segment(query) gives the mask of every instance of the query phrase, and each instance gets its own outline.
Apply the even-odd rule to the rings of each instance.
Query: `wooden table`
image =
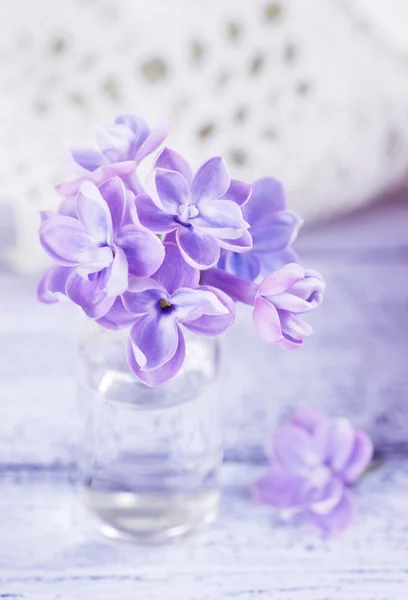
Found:
[[[84,599],[151,600],[220,600],[232,598],[243,600],[408,600],[408,461],[403,457],[405,432],[408,441],[407,372],[394,366],[408,336],[400,335],[398,352],[389,365],[386,357],[371,366],[367,375],[375,380],[387,369],[398,388],[392,398],[384,398],[384,403],[398,401],[399,412],[393,425],[394,408],[390,413],[385,437],[381,437],[382,425],[374,415],[368,416],[381,451],[387,457],[381,466],[366,476],[355,491],[358,514],[355,524],[339,539],[323,541],[303,523],[287,523],[270,508],[255,505],[249,498],[249,486],[264,469],[261,428],[246,428],[237,423],[227,431],[227,457],[222,474],[223,498],[218,523],[194,537],[163,547],[139,547],[111,542],[95,535],[76,500],[74,450],[78,424],[73,415],[75,344],[81,323],[72,307],[64,306],[53,309],[37,305],[33,298],[34,280],[20,278],[4,270],[0,278],[0,598],[80,600]],[[398,306],[401,330],[407,333],[408,297],[408,206],[401,202],[391,202],[305,233],[300,245],[306,257],[319,262],[330,274],[337,265],[347,272],[346,260],[353,264],[356,274],[380,264],[378,290],[385,311],[392,291],[398,302],[389,314],[390,330]],[[372,313],[372,324],[383,323],[379,336],[388,339],[383,314]],[[303,356],[313,356],[316,364],[323,349],[317,346]],[[358,343],[358,323],[350,343],[351,350]],[[342,311],[330,315],[330,302],[328,317],[341,323]],[[316,319],[316,339],[324,333]],[[392,444],[394,430],[397,444]]]

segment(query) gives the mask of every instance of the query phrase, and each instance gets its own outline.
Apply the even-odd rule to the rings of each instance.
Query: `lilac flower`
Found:
[[[152,195],[142,194],[136,197],[136,207],[141,223],[152,231],[160,234],[175,231],[176,241],[184,258],[191,266],[201,269],[206,269],[216,264],[219,259],[221,247],[243,253],[251,248],[252,240],[247,230],[249,226],[243,218],[239,204],[249,196],[250,188],[247,184],[230,179],[223,160],[218,157],[212,158],[202,165],[194,177],[188,164],[180,155],[166,148],[159,157],[155,166]]]
[[[320,274],[311,270],[306,270],[296,263],[291,263],[282,267],[270,275],[259,285],[218,269],[210,269],[202,273],[201,279],[202,283],[221,289],[233,299],[249,305],[254,306],[253,319],[255,327],[261,338],[268,343],[276,342],[288,349],[294,349],[300,347],[304,341],[313,332],[310,326],[298,316],[315,309],[322,303],[325,286],[324,280]]]
[[[251,251],[246,253],[239,253],[228,251],[223,251],[218,266],[242,278],[253,281],[260,275],[264,276],[287,263],[296,262],[296,255],[289,247],[295,239],[302,223],[301,218],[296,214],[286,209],[286,200],[281,183],[272,178],[264,178],[254,182],[250,198],[242,207],[243,216],[250,226],[250,232],[253,242],[253,247]]]
[[[325,287],[324,281],[320,274],[311,270],[304,270],[299,264],[291,263],[279,269],[267,277],[261,284],[256,292],[253,317],[255,327],[262,339],[268,342],[277,342],[287,349],[293,349],[302,345],[304,341],[312,332],[310,325],[300,318],[299,314],[305,313],[316,308],[321,304]]]
[[[325,536],[335,535],[346,528],[353,516],[353,502],[345,486],[355,484],[372,460],[373,450],[372,442],[365,432],[355,429],[347,419],[330,419],[319,413],[309,410],[297,412],[292,418],[290,424],[277,429],[272,436],[269,452],[270,456],[270,470],[254,484],[255,497],[258,501],[283,509],[291,509],[302,514]]]
[[[76,217],[56,214],[45,220],[40,229],[40,240],[44,249],[57,264],[49,269],[41,280],[39,288],[39,298],[46,302],[53,302],[58,298],[58,294],[64,293],[75,303],[81,306],[87,315],[93,318],[101,317],[111,308],[116,297],[123,293],[128,287],[128,276],[148,277],[160,266],[164,258],[164,249],[159,239],[152,233],[139,225],[124,225],[123,221],[126,207],[126,192],[122,181],[118,178],[113,178],[104,182],[99,188],[90,182],[83,182],[76,198]]]
[[[167,123],[163,122],[159,123],[154,129],[150,130],[145,120],[137,116],[121,115],[116,118],[115,124],[106,127],[100,126],[95,126],[95,134],[99,149],[87,148],[76,148],[71,150],[72,157],[80,175],[79,179],[57,186],[57,191],[66,198],[71,198],[77,193],[82,182],[87,179],[99,186],[106,179],[117,176],[123,180],[127,188],[136,194],[143,191],[135,171],[141,161],[156,150],[164,140],[168,131]]]
[[[122,295],[122,299],[118,298],[112,308],[99,322],[102,326],[112,329],[118,329],[132,326],[128,348],[128,362],[136,377],[149,386],[161,385],[177,374],[183,364],[185,356],[185,343],[180,325],[200,335],[209,336],[216,336],[226,331],[234,321],[235,313],[234,304],[226,294],[213,288],[205,286],[199,287],[199,271],[188,265],[183,259],[177,246],[172,243],[165,243],[165,260],[156,273],[149,279],[131,278],[129,285],[129,290]]]

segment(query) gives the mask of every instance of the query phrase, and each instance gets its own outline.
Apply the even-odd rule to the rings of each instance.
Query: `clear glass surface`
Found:
[[[188,532],[216,518],[219,499],[218,474],[222,458],[222,446],[215,395],[211,392],[218,369],[218,341],[187,334],[187,356],[182,371],[171,381],[158,388],[150,388],[139,382],[130,371],[125,358],[127,332],[110,332],[97,327],[84,338],[81,350],[83,368],[79,386],[79,403],[84,423],[84,433],[80,451],[81,483],[81,496],[101,532],[111,537],[148,542],[159,542]]]

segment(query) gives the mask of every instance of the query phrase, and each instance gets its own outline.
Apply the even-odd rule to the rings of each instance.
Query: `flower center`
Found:
[[[180,206],[179,205],[178,213],[178,217],[181,223],[188,223],[191,219],[195,218],[199,213],[198,209],[193,205],[184,204]]]
[[[174,307],[171,303],[164,299],[161,299],[159,302],[160,312],[163,313],[167,314],[171,312],[174,308]]]

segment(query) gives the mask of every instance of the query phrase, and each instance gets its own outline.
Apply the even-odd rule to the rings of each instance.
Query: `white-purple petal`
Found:
[[[166,137],[168,133],[169,126],[167,121],[163,120],[158,123],[149,133],[143,142],[137,150],[134,157],[137,163],[139,163],[147,156],[156,150],[162,143]]]
[[[161,289],[148,288],[141,291],[129,292],[131,291],[126,291],[122,296],[123,303],[126,309],[135,316],[140,316],[155,312],[157,312],[160,300],[168,300],[168,294]],[[147,280],[151,282],[153,280]]]
[[[179,173],[175,171],[170,171],[159,168],[155,170],[154,181],[157,194],[154,194],[152,198],[159,208],[168,213],[174,215],[178,215],[180,206],[188,204],[189,200],[189,192],[188,185],[184,177]]]
[[[303,430],[289,425],[281,427],[276,430],[272,439],[272,445],[271,450],[273,458],[281,468],[294,475],[307,477],[311,469],[318,467],[323,463],[323,457],[319,454],[317,446],[313,437]]]
[[[128,263],[129,270],[129,274],[141,277],[149,277],[159,268],[163,261],[165,253],[163,245],[158,237],[147,229],[139,227],[135,225],[126,225],[120,229],[116,237],[116,243],[125,252]]]
[[[255,281],[261,272],[261,267],[259,259],[255,253],[251,252],[243,254],[239,254],[234,252],[227,252],[225,259],[225,269],[229,272],[243,279],[250,281]]]
[[[208,291],[217,297],[220,303],[224,306],[226,310],[224,314],[213,315],[204,314],[192,320],[190,319],[183,322],[183,326],[187,328],[191,331],[200,335],[212,337],[220,335],[227,331],[231,326],[235,319],[235,305],[229,296],[220,290],[209,286],[203,286],[199,288],[202,291]]]
[[[283,311],[278,311],[283,335],[292,340],[297,341],[303,341],[313,333],[313,331],[310,325],[297,316],[289,312]]]
[[[269,343],[279,342],[282,338],[282,332],[280,322],[279,315],[275,307],[269,301],[262,297],[257,297],[254,304],[253,319],[255,329],[263,340]]]
[[[164,315],[158,311],[153,311],[143,316],[139,317],[131,329],[130,334],[136,362],[142,370],[153,370],[162,366],[170,360],[174,355],[177,349],[179,336],[178,335],[178,326],[176,321],[172,314]]]
[[[286,201],[284,191],[281,183],[277,180],[273,178],[263,178],[253,182],[251,196],[249,200],[245,205],[243,210],[246,220],[253,226],[263,220],[265,216],[275,212],[285,210],[286,206]]]
[[[296,214],[290,211],[281,211],[264,215],[263,219],[254,225],[249,221],[251,228],[251,234],[253,238],[254,247],[257,253],[265,253],[269,254],[281,251],[294,242],[298,234],[300,228],[303,222],[301,218]]]
[[[177,375],[183,365],[185,357],[185,342],[181,331],[178,328],[178,343],[176,351],[172,358],[162,366],[154,370],[142,370],[138,364],[135,357],[135,349],[130,339],[129,341],[127,355],[129,366],[138,379],[150,387],[156,387],[162,385],[172,378]]]
[[[215,157],[210,159],[201,166],[194,177],[191,186],[191,196],[193,204],[198,204],[207,200],[214,200],[220,198],[226,193],[230,186],[230,178],[224,160],[220,157]]]
[[[78,220],[71,217],[57,215],[44,222],[41,226],[39,231],[40,241],[44,249],[52,259],[64,266],[74,266],[78,264],[78,253],[90,247],[94,247],[95,243],[93,239]]]
[[[76,210],[79,220],[92,238],[99,245],[105,244],[109,245],[112,241],[113,233],[112,219],[108,205],[102,196],[98,188],[92,182],[85,181],[81,186],[76,199]]]
[[[56,187],[58,193],[65,197],[73,196],[77,194],[81,185],[85,181],[90,181],[99,186],[106,180],[116,176],[123,178],[130,175],[135,171],[137,164],[135,161],[125,161],[120,163],[103,165],[94,171],[86,175],[86,177],[81,177],[73,181],[61,184]]]
[[[344,480],[348,484],[353,484],[360,478],[371,462],[373,455],[373,444],[370,438],[364,431],[358,430],[355,436],[354,446],[350,458],[343,468],[341,474]]]
[[[90,246],[85,248],[77,253],[78,265],[77,271],[81,276],[86,277],[90,274],[99,272],[112,264],[113,260],[113,252],[109,246],[100,247],[96,246]]]
[[[169,302],[174,306],[174,313],[178,321],[181,322],[193,320],[205,314],[215,316],[228,314],[228,310],[215,294],[210,291],[199,288],[197,289],[181,288],[171,295]]]
[[[284,292],[271,296],[267,296],[272,299],[273,303],[278,310],[288,311],[295,313],[304,313],[309,311],[314,307],[306,301],[299,297],[291,293],[291,289],[289,292]]]
[[[66,284],[66,294],[74,303],[79,305],[90,318],[98,319],[105,315],[110,309],[115,301],[115,297],[108,297],[106,293],[106,282],[108,275],[108,268],[98,273],[93,279],[86,279],[74,272],[68,277]]]
[[[199,215],[191,222],[194,227],[199,227],[202,232],[222,240],[233,240],[241,238],[242,234],[249,226],[244,220],[239,206],[230,200],[214,200],[200,203],[199,210]]]
[[[147,194],[138,194],[136,198],[136,211],[141,224],[150,230],[155,233],[166,233],[174,230],[178,226],[173,216],[168,214],[160,209]]]
[[[193,178],[193,173],[191,168],[187,161],[178,153],[166,147],[159,155],[155,163],[155,168],[160,168],[173,171],[179,172],[185,179],[190,186]]]
[[[122,297],[117,297],[109,311],[105,315],[99,319],[97,319],[98,324],[107,329],[114,330],[118,330],[126,328],[133,324],[135,320],[135,316],[126,309],[121,298]]]
[[[321,442],[324,449],[326,462],[335,472],[341,472],[349,462],[355,445],[355,430],[349,421],[344,418],[330,419],[325,426],[317,432],[321,438]]]
[[[102,153],[98,151],[91,148],[74,148],[70,151],[74,161],[80,166],[84,169],[88,171],[94,171],[101,166],[107,162],[106,158],[104,157]]]
[[[206,269],[212,267],[218,262],[220,254],[220,248],[217,242],[213,237],[202,232],[192,227],[184,226],[179,226],[176,232],[176,237],[177,243],[184,258],[187,263],[197,269]]]
[[[295,508],[301,505],[302,492],[304,483],[303,479],[293,475],[278,467],[272,467],[254,484],[253,491],[254,498],[257,502],[270,505],[280,509]]]
[[[230,181],[230,185],[226,193],[221,197],[224,199],[233,201],[240,206],[243,206],[250,198],[252,189],[251,185],[239,180],[231,179]]]
[[[66,282],[69,276],[73,271],[74,267],[66,267],[58,265],[53,265],[47,269],[41,278],[38,287],[37,294],[38,300],[44,303],[56,303],[60,301],[61,297],[65,295],[65,288]]]
[[[291,288],[294,284],[303,279],[305,273],[303,268],[298,263],[290,263],[265,278],[261,284],[258,291],[258,295],[267,297],[268,296],[274,296],[283,292]]]
[[[118,245],[115,249],[115,255],[112,264],[111,264],[109,277],[106,284],[106,291],[108,296],[119,296],[126,291],[128,284],[128,264],[125,252]]]
[[[234,253],[244,254],[248,254],[252,248],[253,244],[252,238],[249,230],[245,230],[239,238],[226,240],[224,239],[218,239],[218,243],[221,248],[230,251]]]
[[[174,293],[177,289],[185,287],[194,289],[198,286],[200,275],[199,270],[186,263],[183,258],[177,245],[172,242],[164,242],[165,258],[160,268],[154,273],[153,278],[170,294]]]
[[[127,126],[120,124],[116,124],[107,126],[96,125],[94,128],[96,140],[101,150],[110,162],[113,163],[124,161],[133,157],[129,157],[129,148],[133,138],[133,133]]]
[[[328,537],[338,535],[349,525],[353,518],[354,514],[354,506],[351,498],[348,492],[344,491],[342,498],[335,508],[329,514],[318,514],[310,510],[305,513],[308,520],[324,537]]]
[[[102,183],[98,188],[101,195],[107,204],[111,217],[113,231],[116,233],[121,226],[125,215],[127,200],[127,194],[122,180],[118,177],[113,177]]]

